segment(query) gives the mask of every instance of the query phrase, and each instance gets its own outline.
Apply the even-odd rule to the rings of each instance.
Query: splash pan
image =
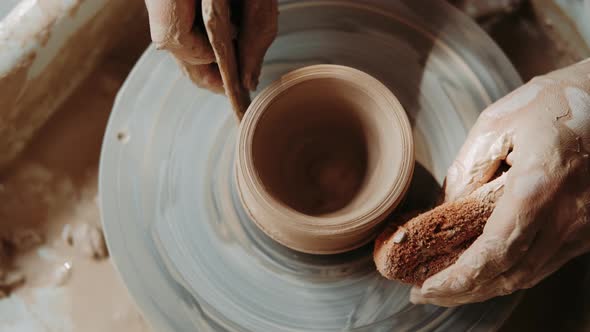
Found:
[[[298,253],[276,243],[257,229],[245,214],[237,198],[233,177],[233,163],[237,126],[226,98],[196,88],[183,76],[170,56],[151,47],[141,58],[119,94],[104,141],[100,168],[100,198],[104,225],[110,251],[125,282],[145,315],[158,331],[318,331],[490,330],[500,324],[513,308],[515,297],[507,297],[480,304],[451,309],[411,304],[408,300],[409,287],[385,280],[376,273],[368,247],[342,255],[317,256]],[[311,64],[332,63],[358,68],[381,80],[396,94],[411,119],[418,161],[441,183],[446,171],[481,109],[520,84],[517,74],[500,50],[476,25],[443,2],[423,1],[309,1],[281,1],[279,36],[267,54],[259,88],[263,88],[286,72]]]

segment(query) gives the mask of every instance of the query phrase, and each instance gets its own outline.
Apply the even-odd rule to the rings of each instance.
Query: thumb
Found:
[[[221,75],[217,66],[218,65],[214,63],[210,64],[194,65],[189,64],[183,61],[178,61],[179,64],[184,73],[190,78],[192,82],[198,86],[209,90],[215,93],[224,94],[224,88],[222,80]]]
[[[513,145],[512,139],[513,139],[512,133],[499,129],[491,128],[487,118],[480,117],[475,125],[470,132],[467,139],[449,169],[445,181],[445,201],[450,202],[469,194],[489,181],[494,175],[500,166],[502,161],[506,159]]]
[[[171,51],[176,58],[188,64],[207,64],[215,61],[215,57],[213,51],[205,34],[200,17],[200,1],[190,0],[145,0],[149,18],[150,32],[152,40],[158,49],[165,49]]]

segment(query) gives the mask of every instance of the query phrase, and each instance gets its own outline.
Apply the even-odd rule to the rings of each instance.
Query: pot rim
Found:
[[[304,67],[288,73],[268,86],[253,100],[240,125],[237,148],[236,172],[240,172],[245,186],[238,186],[240,191],[247,190],[251,192],[255,200],[260,203],[265,210],[274,214],[273,222],[283,223],[288,227],[317,234],[332,235],[354,232],[373,228],[385,218],[399,203],[407,191],[413,174],[415,158],[412,131],[408,118],[401,104],[392,92],[378,80],[365,72],[347,66],[328,64],[321,64]],[[391,121],[393,128],[400,131],[401,143],[401,165],[385,194],[375,200],[375,204],[367,204],[360,209],[342,214],[310,215],[298,211],[281,201],[266,189],[254,165],[252,153],[252,143],[257,126],[264,114],[270,109],[273,102],[289,89],[304,82],[327,78],[338,79],[366,93],[390,106],[387,116]],[[254,220],[260,226],[265,222]],[[256,219],[251,210],[252,218]],[[248,204],[243,199],[242,204]]]

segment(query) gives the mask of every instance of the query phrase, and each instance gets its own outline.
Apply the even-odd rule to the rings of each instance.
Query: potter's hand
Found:
[[[174,55],[182,68],[195,84],[219,93],[224,93],[222,80],[216,62],[215,55],[209,42],[203,21],[201,6],[201,0],[145,0],[148,12],[152,40],[159,49],[166,49]],[[258,82],[262,60],[267,49],[276,35],[277,23],[277,5],[276,0],[249,0],[247,1],[231,1],[231,16],[239,23],[236,27],[237,43],[237,55],[241,76],[241,82],[244,87],[250,90],[254,90]]]
[[[420,288],[412,289],[411,300],[416,303],[430,303],[445,306],[451,306],[480,301],[533,286],[572,258],[590,250],[590,65],[590,60],[534,79],[486,109],[479,118],[457,158],[449,170],[446,181],[446,200],[451,201],[469,193],[488,181],[504,159],[511,167],[507,172],[504,193],[498,202],[481,235],[460,257],[453,265],[426,280]]]

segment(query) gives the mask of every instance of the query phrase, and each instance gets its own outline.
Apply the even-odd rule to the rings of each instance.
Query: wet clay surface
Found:
[[[367,142],[368,135],[363,128],[362,112],[345,103],[334,103],[332,98],[307,100],[302,96],[298,96],[293,107],[281,107],[281,112],[274,112],[264,116],[257,129],[253,142],[254,161],[257,172],[266,188],[287,205],[302,213],[310,215],[320,215],[334,212],[343,208],[352,201],[362,185],[367,172],[367,160],[370,146]]]
[[[399,203],[410,181],[414,162],[413,141],[407,116],[398,101],[384,85],[370,75],[350,67],[334,65],[321,65],[307,67],[287,73],[257,96],[241,124],[238,142],[236,167],[238,171],[237,180],[242,203],[260,228],[279,242],[293,249],[309,253],[322,254],[343,252],[363,245],[374,238],[374,229]]]
[[[134,34],[139,37],[114,49],[102,64],[98,66],[41,130],[17,162],[0,174],[0,313],[0,331],[120,331],[141,332],[149,330],[111,263],[104,240],[97,202],[97,171],[101,141],[115,95],[135,61],[149,41],[147,31],[142,27]]]

